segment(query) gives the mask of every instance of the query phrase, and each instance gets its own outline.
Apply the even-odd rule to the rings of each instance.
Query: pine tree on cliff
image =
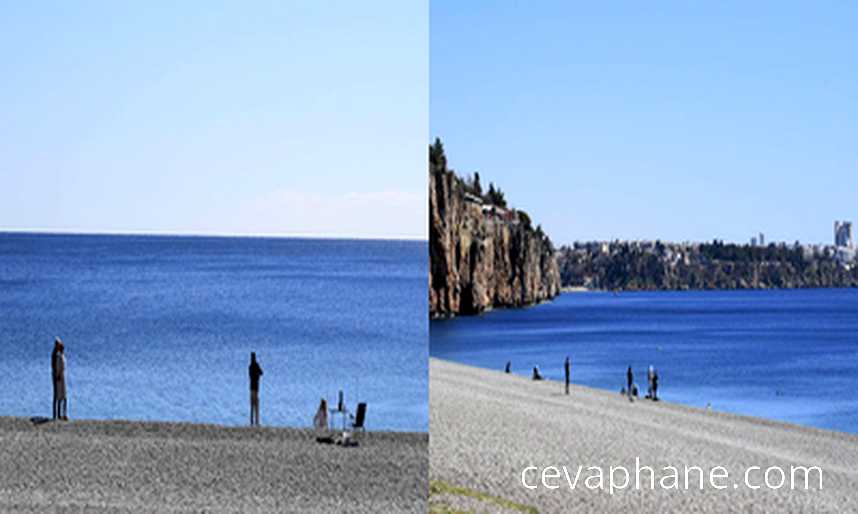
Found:
[[[473,186],[474,194],[478,196],[482,196],[482,187],[481,185],[479,172],[474,172]]]
[[[499,207],[506,208],[507,204],[504,193],[500,188],[495,186],[492,182],[490,182],[488,191],[486,196],[486,200],[490,203]]]
[[[439,137],[436,138],[433,144],[429,146],[429,160],[432,167],[433,171],[438,170],[445,171],[447,166],[447,160],[445,154],[443,145]]]

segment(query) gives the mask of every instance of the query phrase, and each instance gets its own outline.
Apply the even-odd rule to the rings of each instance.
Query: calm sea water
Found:
[[[369,429],[428,431],[427,305],[426,284],[428,254],[425,242],[189,237],[0,234],[0,415],[51,415],[50,355],[55,335],[66,341],[70,417],[83,418],[192,421],[239,425],[249,418],[247,369],[250,351],[256,351],[264,371],[261,394],[261,421],[267,425],[310,426],[321,396],[334,406],[338,389],[344,389],[346,402],[353,408],[358,401],[368,402],[367,425]]]
[[[659,393],[664,399],[701,407],[711,404],[714,409],[830,429],[858,433],[858,289],[821,289],[811,290],[623,293],[566,293],[553,302],[523,310],[500,310],[477,317],[430,322],[430,355],[499,371],[511,359],[514,373],[529,375],[535,364],[550,378],[562,379],[564,356],[572,356],[573,382],[618,392],[625,384],[625,368],[632,364],[639,387],[646,391],[646,369],[651,363],[660,371]]]

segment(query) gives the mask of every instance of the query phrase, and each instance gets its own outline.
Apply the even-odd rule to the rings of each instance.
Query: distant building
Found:
[[[759,245],[761,246],[765,246],[765,237],[763,233],[761,231],[759,234]]]
[[[464,196],[466,201],[472,203],[478,204],[479,205],[483,205],[483,199],[480,197],[471,193],[466,192]]]
[[[851,248],[853,245],[851,229],[852,223],[848,221],[834,221],[834,232],[835,246],[840,247]]]
[[[481,209],[485,217],[489,219],[497,219],[518,224],[518,218],[512,211],[492,204],[483,204]]]
[[[751,237],[750,244],[752,247],[756,247],[757,245],[757,237]]]

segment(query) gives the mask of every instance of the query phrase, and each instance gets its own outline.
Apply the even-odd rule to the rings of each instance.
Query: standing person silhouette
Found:
[[[659,377],[658,372],[654,370],[653,372],[652,387],[652,400],[655,401],[659,401],[658,398],[658,385]]]
[[[505,369],[505,373],[509,374],[510,372],[511,374],[511,361],[508,361],[506,364]]]
[[[629,401],[633,401],[632,399],[632,395],[633,377],[634,379],[632,368],[630,365],[627,370],[627,392],[629,400]]]
[[[568,395],[569,393],[571,373],[571,362],[569,356],[567,356],[564,363],[565,379],[565,394]]]
[[[68,420],[67,411],[67,393],[65,377],[66,363],[64,352],[64,344],[58,336],[55,340],[54,349],[52,353],[52,371],[53,393],[53,419]]]
[[[250,391],[250,426],[259,426],[259,384],[260,378],[263,374],[263,371],[257,361],[255,352],[251,352],[251,361],[249,367]]]
[[[59,401],[58,363],[61,343],[61,339],[56,336],[51,356],[51,376],[53,397],[52,400],[52,419],[55,420],[59,419],[60,414]]]
[[[648,378],[648,387],[647,398],[653,399],[653,380],[655,372],[653,365],[649,365],[647,376]]]

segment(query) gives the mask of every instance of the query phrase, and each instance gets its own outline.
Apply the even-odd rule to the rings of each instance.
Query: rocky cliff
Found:
[[[467,183],[448,168],[440,141],[430,148],[429,182],[430,222],[430,272],[429,303],[431,317],[476,314],[497,307],[516,307],[529,305],[553,298],[560,292],[560,277],[551,241],[538,226],[534,229],[527,214],[507,207],[501,193],[492,186],[489,195],[482,195],[478,184]]]

